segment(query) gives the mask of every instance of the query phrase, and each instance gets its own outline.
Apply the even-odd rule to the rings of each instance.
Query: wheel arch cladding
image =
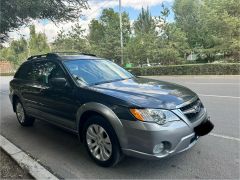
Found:
[[[127,144],[127,140],[123,125],[121,121],[112,110],[108,107],[102,104],[94,102],[91,102],[84,104],[78,109],[76,117],[77,123],[77,128],[79,133],[81,133],[81,131],[84,125],[85,118],[86,118],[93,115],[99,115],[105,118],[110,124],[113,128],[116,134],[121,147],[123,148]]]

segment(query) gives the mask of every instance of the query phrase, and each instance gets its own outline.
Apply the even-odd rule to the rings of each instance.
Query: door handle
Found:
[[[39,92],[42,93],[43,93],[45,89],[41,88]]]
[[[50,88],[40,88],[39,92],[42,93],[46,90]]]

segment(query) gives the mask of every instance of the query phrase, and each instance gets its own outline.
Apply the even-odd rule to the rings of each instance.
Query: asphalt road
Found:
[[[39,160],[44,165],[48,167],[59,176],[63,178],[103,178],[118,179],[122,178],[127,179],[158,179],[162,178],[167,179],[191,179],[195,178],[214,179],[240,179],[239,173],[240,167],[239,163],[240,139],[240,76],[179,76],[177,77],[152,77],[150,78],[165,80],[181,84],[190,88],[198,93],[208,111],[215,126],[215,128],[211,134],[200,139],[196,146],[187,151],[172,157],[155,161],[150,161],[127,157],[119,164],[115,167],[111,168],[105,168],[99,167],[92,162],[88,156],[83,146],[78,140],[76,136],[52,125],[43,122],[37,121],[33,127],[28,128],[24,128],[19,125],[12,110],[8,96],[8,83],[11,77],[0,77],[0,106],[1,124],[0,133],[21,148]]]

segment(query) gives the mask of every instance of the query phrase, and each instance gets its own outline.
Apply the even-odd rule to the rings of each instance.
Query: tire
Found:
[[[94,160],[97,165],[104,167],[110,167],[115,165],[121,160],[122,156],[119,143],[116,135],[114,130],[107,120],[105,119],[101,116],[96,115],[91,117],[85,122],[83,130],[83,142],[90,157]]]
[[[26,126],[32,126],[34,124],[35,120],[35,118],[28,116],[25,111],[24,107],[20,100],[16,100],[15,104],[15,108],[16,114],[18,121],[21,124],[19,125]]]

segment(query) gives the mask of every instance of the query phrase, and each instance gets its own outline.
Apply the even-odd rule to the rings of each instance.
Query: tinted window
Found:
[[[64,63],[67,67],[71,74],[76,78],[79,83],[87,85],[91,85],[103,83],[120,80],[131,78],[134,76],[119,66],[112,62],[108,60],[67,60],[69,61],[64,61]]]
[[[48,85],[51,78],[54,78],[65,77],[63,71],[59,65],[53,62],[49,61],[41,61],[39,62],[35,62],[33,63],[31,71],[27,74],[27,78],[33,81],[40,82],[38,83],[43,84]]]
[[[22,64],[16,73],[14,77],[15,78],[23,79],[27,79],[27,75],[31,69],[31,64],[29,63],[25,63],[23,64]]]

